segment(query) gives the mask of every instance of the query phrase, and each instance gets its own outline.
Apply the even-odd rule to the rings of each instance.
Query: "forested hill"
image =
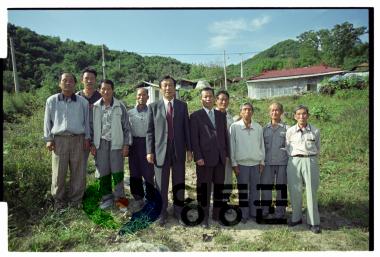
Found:
[[[332,29],[322,29],[318,31],[307,31],[297,36],[297,40],[285,40],[274,45],[266,50],[243,62],[244,66],[245,76],[249,76],[260,73],[263,69],[267,70],[288,68],[303,67],[322,63],[334,67],[339,67],[345,69],[350,69],[360,64],[368,61],[368,42],[362,42],[361,37],[369,32],[366,27],[354,27],[352,23],[344,22],[345,23],[335,25]],[[232,65],[228,67],[228,77],[240,76],[240,64],[236,65]]]
[[[289,40],[282,41],[274,45],[268,49],[263,51],[251,58],[244,61],[244,70],[245,76],[251,76],[259,73],[264,70],[269,70],[286,68],[299,67],[298,61],[300,57],[300,42],[293,40],[289,39]],[[230,77],[235,77],[240,76],[240,64],[229,66],[229,73]]]
[[[78,75],[82,69],[88,66],[92,66],[100,73],[102,70],[102,51],[101,46],[89,44],[83,41],[77,42],[70,40],[62,41],[57,37],[46,36],[37,34],[29,29],[8,24],[8,35],[12,37],[14,42],[16,52],[17,68],[20,78],[21,90],[28,90],[51,84],[52,83],[57,84],[57,77],[63,70],[73,72]],[[146,57],[130,52],[109,50],[105,45],[106,71],[106,77],[110,78],[120,85],[132,85],[142,80],[153,81],[165,74],[169,73],[176,77],[182,77],[190,72],[190,64],[182,63],[176,59],[158,56]],[[13,84],[11,59],[9,54],[5,64],[4,79],[4,89],[9,91],[12,90]]]
[[[277,43],[260,53],[244,61],[244,76],[247,78],[264,70],[269,70],[309,66],[323,63],[330,66],[349,69],[364,62],[368,62],[368,42],[362,42],[361,37],[368,32],[366,27],[355,27],[350,23],[346,22],[334,26],[331,30],[323,29],[316,31],[308,31],[299,35],[296,40],[290,39]],[[77,42],[70,40],[62,41],[57,37],[40,35],[28,29],[8,24],[8,35],[12,36],[16,50],[17,68],[20,78],[21,90],[28,90],[41,87],[47,88],[57,84],[58,75],[64,70],[73,72],[79,76],[81,70],[87,66],[92,66],[101,73],[102,69],[102,46],[89,44],[83,41]],[[146,57],[131,52],[110,50],[105,45],[106,71],[106,77],[115,81],[117,86],[126,86],[130,87],[142,80],[155,81],[165,74],[170,74],[177,78],[184,78],[196,80],[201,78],[210,81],[223,78],[223,67],[211,64],[205,65],[186,64],[172,58],[156,56]],[[9,54],[5,64],[3,84],[5,90],[11,91],[13,87],[12,66]],[[240,64],[227,66],[227,76],[231,78],[240,76]]]

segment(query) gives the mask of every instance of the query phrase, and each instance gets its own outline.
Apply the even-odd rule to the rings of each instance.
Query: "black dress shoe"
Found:
[[[207,228],[205,229],[209,228],[209,225],[208,220],[204,220],[201,224],[202,229],[203,228]]]
[[[302,219],[298,220],[300,221],[292,222],[291,220],[288,224],[289,227],[293,227],[297,225],[302,224]]]
[[[187,226],[184,221],[180,218],[178,220],[179,225],[184,226],[182,227],[186,227]]]
[[[164,226],[167,222],[167,217],[163,216],[160,216],[158,220],[158,224],[161,226]]]
[[[319,225],[311,225],[310,228],[311,232],[315,233],[316,234],[321,233],[321,230]]]

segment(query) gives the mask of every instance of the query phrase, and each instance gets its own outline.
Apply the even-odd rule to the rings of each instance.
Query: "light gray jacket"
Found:
[[[122,149],[124,145],[132,145],[132,139],[130,129],[129,120],[126,108],[123,103],[115,98],[114,97],[111,104],[112,108],[111,137],[111,150],[115,150]],[[102,124],[102,119],[103,113],[102,109],[103,101],[104,100],[100,99],[94,103],[93,112],[93,143],[98,150],[100,144]]]

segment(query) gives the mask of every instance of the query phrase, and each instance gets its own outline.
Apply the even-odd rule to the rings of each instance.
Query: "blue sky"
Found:
[[[8,10],[8,21],[16,25],[29,28],[39,34],[57,36],[62,40],[69,39],[100,45],[104,44],[112,50],[123,50],[144,55],[148,53],[165,54],[183,62],[192,63],[215,64],[221,65],[223,61],[223,50],[227,52],[227,64],[238,63],[242,57],[246,59],[252,57],[256,53],[262,51],[283,40],[294,39],[303,32],[310,30],[316,31],[323,28],[330,29],[335,25],[347,21],[357,26],[368,26],[368,12],[364,9],[231,9],[186,10],[184,9],[160,10],[73,10],[66,9],[62,10]],[[366,42],[368,37],[361,38]]]

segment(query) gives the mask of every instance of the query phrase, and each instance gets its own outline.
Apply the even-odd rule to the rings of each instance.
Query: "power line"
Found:
[[[223,53],[160,53],[142,52],[134,52],[141,55],[169,55],[173,56],[178,55],[184,55],[189,56],[193,55],[202,56],[222,56],[225,54]],[[226,55],[236,55],[251,54],[260,53],[260,51],[256,51],[256,52],[239,52],[227,53],[226,51]]]

